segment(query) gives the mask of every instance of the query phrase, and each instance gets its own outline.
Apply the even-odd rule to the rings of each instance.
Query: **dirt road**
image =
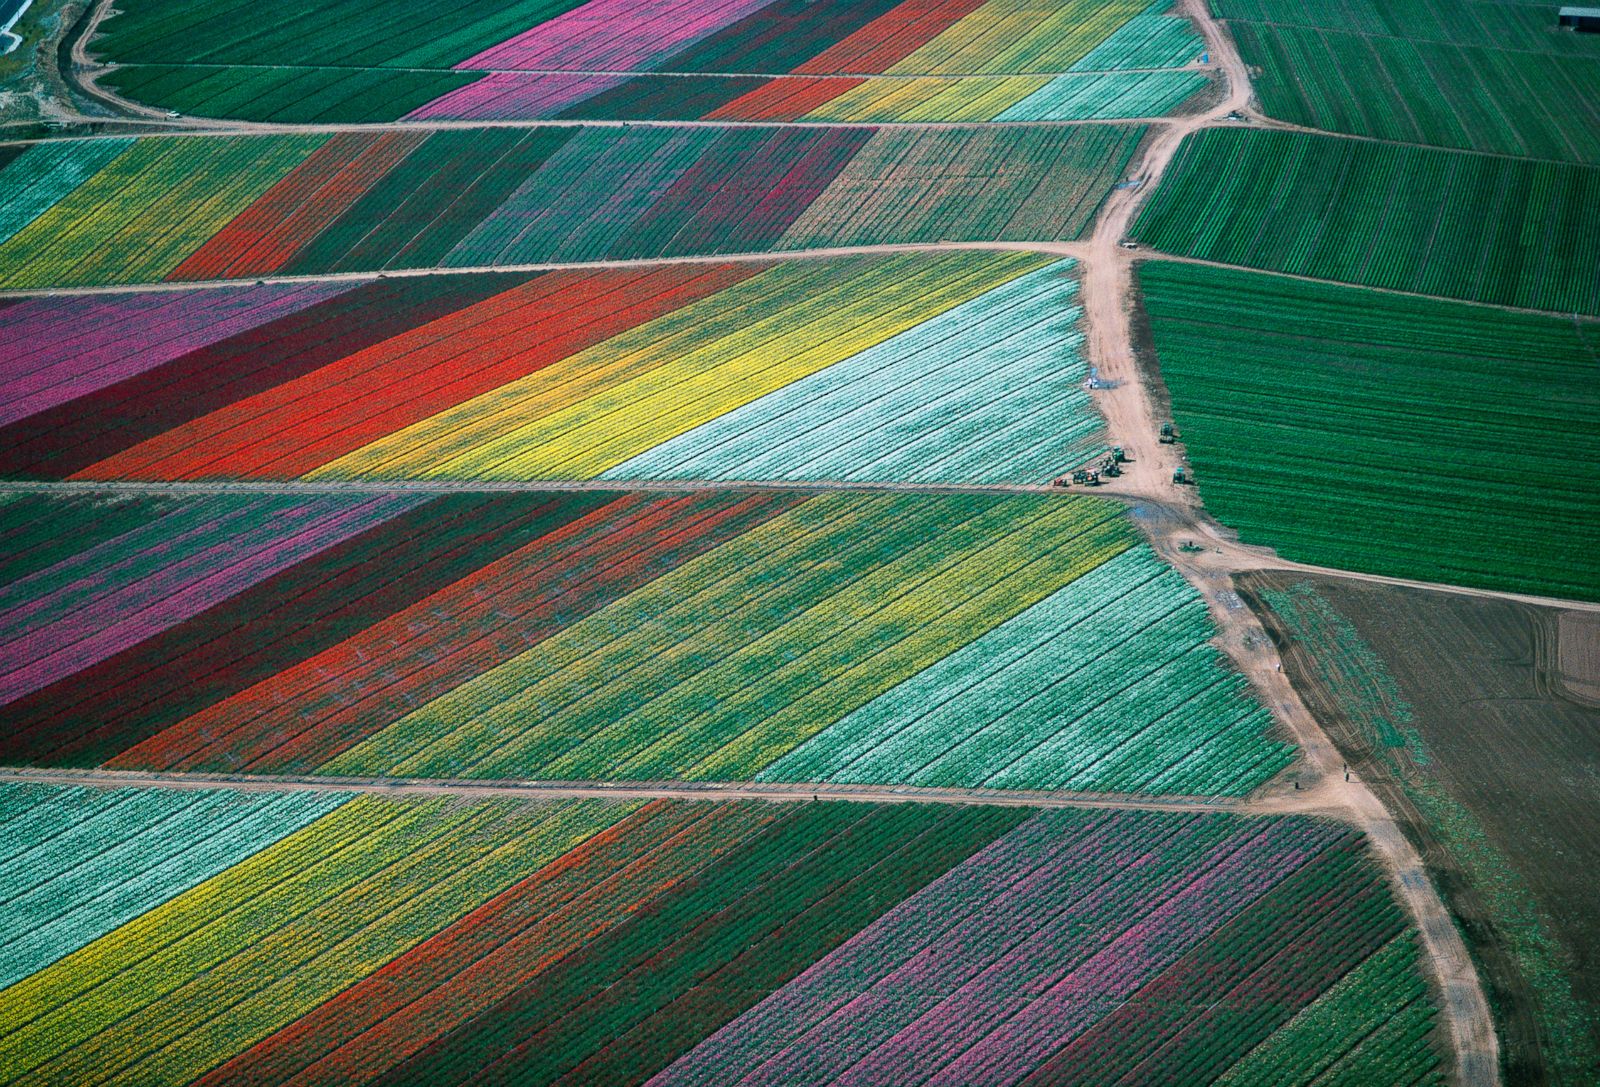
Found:
[[[140,787],[186,790],[226,787],[259,792],[310,791],[367,793],[385,795],[454,795],[464,797],[523,797],[533,799],[688,799],[806,801],[825,799],[866,803],[929,803],[1061,809],[1247,812],[1249,803],[1221,798],[1128,796],[1115,794],[821,784],[782,784],[677,781],[617,782],[302,776],[2,768],[0,782],[105,788]]]

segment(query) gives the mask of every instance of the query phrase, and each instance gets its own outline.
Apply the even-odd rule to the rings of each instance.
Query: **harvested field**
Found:
[[[1117,504],[1047,496],[704,492],[658,495],[595,492],[493,495],[10,500],[0,607],[0,695],[11,727],[0,741],[3,763],[151,769],[576,780],[805,780],[1240,796],[1287,765],[1292,749],[1269,735],[1269,715],[1209,640],[1215,631],[1200,596],[1137,539]]]
[[[1228,264],[1402,291],[1570,314],[1600,315],[1600,222],[1591,212],[1600,202],[1600,166],[1543,162],[1292,132],[1229,128],[1204,130],[1188,138],[1130,233],[1156,250]]]
[[[1419,974],[1412,934],[1355,831],[1303,818],[831,803],[462,801],[329,795],[295,800],[323,810],[299,829],[284,827],[199,885],[172,892],[0,992],[0,1012],[13,1027],[0,1042],[0,1077],[8,1082],[141,1083],[412,1082],[685,1083],[994,1084],[1077,1082],[1130,1068],[1142,1079],[1241,1083],[1440,1082],[1431,1038],[1434,1007]],[[48,844],[52,828],[81,841],[121,810],[179,804],[234,818],[263,802],[217,794],[103,794],[7,786],[0,793],[14,851],[0,861],[0,886],[27,884]],[[68,917],[87,909],[100,888],[80,880],[55,898]],[[146,878],[136,858],[122,878]]]
[[[0,476],[27,479],[670,479],[1041,484],[1092,456],[1103,444],[1103,429],[1086,393],[1074,265],[1027,253],[958,252],[773,263],[691,263],[522,274],[482,274],[30,299],[0,311]]]
[[[1154,261],[1141,264],[1138,274],[1160,371],[1210,511],[1249,543],[1269,545],[1298,561],[1387,575],[1566,598],[1600,600],[1600,477],[1572,466],[1600,463],[1600,399],[1595,396],[1600,323],[1521,314],[1238,271]]]
[[[0,289],[427,268],[625,259],[950,240],[1063,240],[1081,235],[1143,137],[1140,126],[1019,127],[922,131],[875,128],[694,127],[506,129],[231,137],[194,136],[57,142],[30,146],[0,166]]]
[[[1563,613],[1505,601],[1380,586],[1349,580],[1254,573],[1240,576],[1240,589],[1285,646],[1289,675],[1360,774],[1405,819],[1486,972],[1511,1082],[1589,1083],[1600,1046],[1600,925],[1593,875],[1600,867],[1600,708],[1569,698],[1562,680],[1562,630],[1574,627]]]

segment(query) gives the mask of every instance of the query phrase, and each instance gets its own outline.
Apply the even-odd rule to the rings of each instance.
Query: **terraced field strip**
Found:
[[[1437,1060],[1424,1041],[1433,1013],[1401,915],[1352,830],[1300,817],[1262,819],[1207,813],[1086,812],[896,804],[477,800],[370,796],[324,798],[320,816],[157,902],[0,992],[9,1032],[0,1044],[3,1081],[198,1082],[460,1081],[498,1075],[552,1082],[727,1082],[744,1072],[761,1081],[878,1082],[877,1067],[896,1068],[895,1082],[1055,1082],[1063,1072],[1134,1051],[1149,1072],[1241,1078],[1288,1061],[1297,1084],[1326,1071],[1432,1080]],[[17,862],[49,844],[61,823],[81,842],[117,808],[262,806],[262,799],[209,793],[64,790],[0,786],[0,815],[24,853],[0,862],[0,887],[26,875]],[[75,914],[104,889],[82,882],[63,888],[57,906]],[[791,1069],[790,1044],[820,1030],[827,1039],[804,1069]],[[1215,997],[1204,1003],[1162,998],[1199,985]],[[1128,1013],[1144,1005],[1166,1009],[1155,1022]],[[178,857],[210,848],[194,836]],[[136,861],[123,878],[145,879]]]
[[[1153,249],[1215,262],[1423,294],[1563,313],[1600,314],[1600,226],[1588,212],[1600,199],[1600,167],[1542,162],[1291,132],[1236,129],[1209,129],[1189,137],[1131,231]]]
[[[1082,232],[1144,135],[1139,125],[922,128],[702,126],[512,128],[298,135],[141,137],[128,142],[77,140],[5,149],[0,156],[0,220],[12,226],[0,249],[0,289],[313,274],[444,266],[473,267],[913,243],[1071,240]],[[213,172],[230,180],[219,190],[202,183]]]
[[[693,263],[544,273],[246,287],[22,301],[0,310],[0,324],[15,334],[0,346],[0,476],[92,480],[295,479],[654,479],[1042,484],[1097,451],[1102,433],[1086,392],[1072,263],[1032,254],[974,251],[766,263]]]
[[[115,64],[105,82],[122,96],[192,115],[284,123],[381,121],[391,119],[538,119],[571,118],[789,120],[812,115],[876,121],[1020,119],[1156,115],[1190,97],[1206,80],[1200,73],[1174,71],[1194,62],[1202,49],[1187,22],[1148,0],[834,0],[802,4],[779,0],[686,0],[644,5],[625,0],[592,0],[588,4],[515,2],[452,12],[453,5],[396,4],[379,16],[353,15],[344,3],[311,10],[299,0],[274,0],[249,12],[251,22],[325,28],[351,43],[347,50],[276,30],[242,33],[240,4],[227,0],[198,8],[158,1],[108,19],[94,49]]]
[[[1289,559],[1409,578],[1583,600],[1600,600],[1600,543],[1592,512],[1600,506],[1600,485],[1583,472],[1529,472],[1526,456],[1532,449],[1559,449],[1576,464],[1600,463],[1600,408],[1593,396],[1600,325],[1175,263],[1148,262],[1138,271],[1159,364],[1210,512],[1252,544],[1271,545]]]
[[[4,554],[10,646],[2,646],[9,729],[0,756],[7,763],[173,770],[452,778],[793,781],[1240,796],[1287,764],[1291,749],[1269,737],[1270,717],[1213,647],[1205,607],[1186,583],[1138,544],[1118,505],[1057,496],[706,490],[674,494],[571,492],[513,495],[13,497]],[[382,515],[290,563],[242,576],[253,522],[284,507],[332,522],[371,510]],[[102,612],[165,594],[161,622],[147,608],[83,639]],[[1136,665],[1102,674],[1092,663],[1126,657]]]

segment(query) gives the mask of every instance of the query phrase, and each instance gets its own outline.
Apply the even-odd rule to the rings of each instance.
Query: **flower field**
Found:
[[[1590,212],[1600,201],[1600,167],[1377,143],[1293,132],[1234,129],[1207,129],[1188,138],[1132,229],[1138,240],[1158,250],[1229,264],[1409,292],[1565,313],[1600,314],[1600,224]]]
[[[396,1082],[971,1084],[1182,1081],[1186,1083],[1439,1082],[1430,1037],[1434,1009],[1417,969],[1413,937],[1354,831],[1309,819],[914,805],[479,800],[303,794],[274,802],[286,810],[272,836],[185,889],[172,889],[0,991],[0,1082],[174,1084]],[[0,862],[0,886],[32,878],[25,861],[61,834],[86,841],[100,823],[124,837],[163,806],[192,821],[262,818],[264,801],[212,792],[164,797],[0,786],[11,854]],[[91,909],[104,888],[78,881],[62,887],[52,905],[69,917]],[[125,883],[151,885],[162,862],[132,854],[119,869]],[[216,848],[191,836],[176,860]],[[10,931],[21,914],[9,900],[0,909]]]
[[[1227,19],[1245,60],[1264,69],[1252,82],[1268,114],[1303,125],[1379,138],[1553,160],[1600,163],[1600,126],[1591,105],[1600,99],[1600,45],[1587,35],[1554,33],[1550,13],[1537,5],[1485,3],[1446,4],[1433,0],[1409,0],[1381,5],[1312,6],[1279,0],[1222,0],[1213,6]]]
[[[143,479],[648,479],[815,480],[1043,483],[1098,451],[1102,427],[1085,391],[1073,263],[1028,254],[960,252],[762,263],[680,264],[522,274],[479,274],[30,299],[0,309],[0,474],[12,478]]]
[[[861,127],[560,127],[256,136],[174,136],[63,141],[0,149],[0,289],[416,268],[490,266],[816,248],[878,243],[1070,239],[1081,234],[1144,135],[1137,125],[932,130]]]
[[[1159,115],[1177,107],[1207,83],[1204,74],[1189,69],[1205,48],[1186,20],[1165,13],[1170,4],[1140,0],[692,0],[645,4],[632,0],[596,0],[583,4],[512,1],[473,6],[470,17],[455,4],[397,4],[377,15],[344,2],[311,7],[300,0],[271,0],[264,6],[221,0],[185,4],[155,0],[109,20],[95,50],[119,65],[107,79],[124,96],[197,115],[281,122],[364,122],[397,119],[662,119],[915,121],[1094,119]],[[357,22],[363,34],[346,48],[344,24]],[[318,26],[333,36],[319,40],[304,28]],[[261,33],[262,21],[282,24]]]
[[[1287,765],[1292,749],[1269,736],[1270,717],[1209,642],[1214,630],[1198,594],[1140,543],[1114,504],[1039,496],[698,492],[679,496],[593,492],[528,494],[11,499],[0,610],[0,695],[10,727],[0,743],[4,763],[428,777],[815,780],[1240,795]]]
[[[1267,544],[1300,561],[1402,577],[1570,598],[1600,600],[1600,483],[1587,472],[1556,469],[1528,475],[1527,452],[1554,448],[1573,465],[1600,463],[1600,407],[1593,394],[1600,324],[1299,282],[1270,275],[1148,261],[1138,272],[1161,370],[1209,509],[1249,542]]]

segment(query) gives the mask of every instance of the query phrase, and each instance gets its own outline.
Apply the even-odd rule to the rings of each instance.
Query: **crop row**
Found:
[[[1186,139],[1169,172],[1134,226],[1138,239],[1160,250],[1218,262],[1410,292],[1568,313],[1600,314],[1600,224],[1589,211],[1600,201],[1600,167],[1544,162],[1289,132],[1236,129],[1205,130]]]
[[[284,38],[272,15],[253,19],[250,34],[240,33],[235,0],[177,7],[161,0],[110,20],[96,47],[117,64],[108,81],[126,96],[190,114],[292,123],[454,117],[695,119],[703,116],[778,120],[766,104],[796,96],[816,106],[853,87],[852,120],[988,120],[1060,73],[1181,67],[1203,49],[1186,20],[1161,13],[1166,5],[1145,0],[1056,0],[1044,5],[1003,0],[875,0],[794,5],[760,0],[682,0],[653,4],[614,0],[553,7],[517,0],[450,20],[401,2],[376,17],[350,17],[343,2],[310,12],[295,0],[278,0],[283,25],[316,26],[342,18],[348,21],[326,32],[349,46],[329,57],[326,39]],[[1177,104],[1197,83],[1141,77],[1090,81],[1098,91],[1054,95],[1025,114],[1026,119],[1151,115],[1157,103]],[[905,80],[873,77],[937,76],[938,84],[907,92]],[[1133,97],[1120,107],[1111,102],[1131,87]],[[172,51],[179,39],[193,50]]]
[[[1090,456],[1102,431],[1082,385],[1087,370],[1081,354],[1075,282],[1064,263],[1034,270],[834,364],[673,437],[606,470],[600,479],[671,479],[905,481],[967,480],[985,483],[1041,481]]]
[[[1056,240],[1078,237],[1133,153],[1143,129],[1117,126],[907,130],[860,127],[522,128],[414,133],[345,133],[334,136],[168,137],[36,145],[0,163],[0,220],[10,231],[0,245],[0,286],[12,288],[448,266],[472,266],[948,240]]]
[[[121,827],[120,867],[97,862],[111,884],[148,885],[168,862],[132,848],[158,835],[175,858],[216,851],[179,825],[282,811],[276,831],[199,881],[142,904],[77,948],[0,989],[0,1081],[110,1082],[455,1082],[490,1080],[623,1083],[1038,1083],[1141,1081],[1308,1083],[1319,1074],[1378,1082],[1433,1081],[1432,1010],[1401,915],[1354,831],[1309,819],[929,805],[459,801],[434,798],[107,794],[10,786],[0,790],[0,814],[17,849],[0,860],[0,886],[29,878],[28,858],[61,838],[87,845],[98,826]],[[55,906],[70,915],[90,910],[107,888],[79,878],[61,884]]]
[[[770,78],[711,76],[641,76],[629,78],[548,73],[495,73],[419,106],[408,119],[506,120],[511,119],[610,119],[775,121],[819,120],[877,124],[921,122],[1108,120],[1159,116],[1176,108],[1208,83],[1202,72],[1173,70],[1126,72],[1110,71],[1052,76],[963,76],[891,77],[783,76]]]
[[[1404,952],[1401,916],[1354,835],[1303,822],[1253,823],[1207,817],[1049,813],[1036,816],[901,904],[649,1081],[657,1087],[720,1083],[769,1084],[1214,1082],[1263,1045],[1342,1073],[1369,1029],[1355,1017],[1332,1023],[1321,1001],[1356,970],[1378,982],[1361,986],[1368,1024],[1416,1000],[1422,986]],[[1438,1060],[1425,1050],[1399,1055],[1377,1078],[1399,1083],[1426,1076]],[[1330,1029],[1316,1037],[1299,1024],[1301,1014]],[[1277,1081],[1300,1084],[1314,1078],[1301,1072]]]
[[[1101,427],[1084,389],[1071,264],[1024,253],[956,252],[774,263],[682,264],[511,275],[459,276],[25,301],[8,308],[0,321],[19,334],[0,346],[0,475],[13,478],[146,479],[681,478],[1042,483],[1091,455]]]
[[[103,301],[33,299],[14,304],[2,319],[28,335],[0,344],[0,358],[26,394],[13,410],[37,409],[0,429],[0,474],[13,478],[62,478],[89,471],[96,464],[243,400],[248,400],[481,302],[523,282],[526,276],[492,275],[417,277],[350,284],[285,288],[276,286],[115,296]],[[93,324],[79,332],[75,314],[82,313]]]
[[[1591,396],[1599,325],[1234,271],[1151,261],[1139,270],[1160,367],[1210,508],[1248,541],[1270,545],[1301,561],[1396,576],[1564,597],[1600,599],[1600,532],[1591,513],[1600,501],[1600,484],[1587,473],[1546,473],[1531,487],[1523,459],[1530,448],[1561,448],[1578,463],[1600,462],[1600,412]]]
[[[345,799],[333,794],[242,794],[219,791],[162,792],[129,790],[102,792],[15,786],[5,789],[0,818],[8,845],[0,854],[0,915],[4,920],[0,946],[0,988],[26,977],[240,861],[338,806]]]
[[[578,778],[765,777],[993,786],[1238,793],[1273,775],[1289,756],[1241,681],[1205,643],[1213,630],[1192,590],[1135,542],[1114,505],[1040,496],[697,492],[680,495],[328,496],[301,502],[231,497],[52,503],[14,499],[14,580],[5,613],[11,653],[63,643],[113,603],[146,623],[113,644],[81,638],[99,654],[50,656],[55,671],[9,705],[5,760],[139,769]],[[343,534],[269,565],[259,558],[310,522],[346,525]],[[51,542],[77,523],[94,526],[80,552]]]
[[[1594,113],[1573,105],[1600,100],[1600,50],[1590,57],[1551,55],[1484,46],[1366,36],[1322,30],[1244,23],[1233,26],[1245,58],[1266,71],[1254,84],[1269,114],[1302,125],[1386,139],[1522,156],[1600,164],[1600,130]]]
[[[383,495],[352,501],[313,497],[262,497],[241,502],[212,498],[174,504],[139,527],[74,554],[0,588],[0,703],[10,703],[45,689],[190,619],[288,568],[421,504],[415,496]]]

